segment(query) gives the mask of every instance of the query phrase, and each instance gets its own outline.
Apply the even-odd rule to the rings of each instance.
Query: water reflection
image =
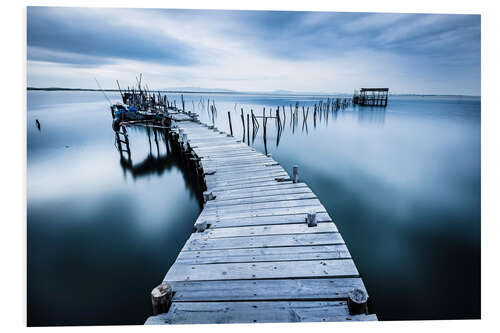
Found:
[[[196,197],[201,210],[203,203],[203,185],[202,181],[197,175],[196,169],[194,165],[179,147],[178,145],[173,142],[166,129],[159,129],[154,127],[137,125],[128,128],[147,136],[149,145],[149,151],[146,157],[138,162],[133,162],[133,160],[127,128],[126,126],[122,126],[119,131],[115,131],[115,146],[120,156],[120,165],[123,171],[124,177],[129,173],[134,180],[141,177],[148,177],[153,174],[160,176],[165,172],[174,168],[182,171],[182,175],[190,193]]]
[[[356,119],[358,123],[371,125],[379,127],[384,126],[386,114],[386,108],[378,106],[353,106],[351,100],[347,98],[332,103],[331,101],[315,103],[309,102],[310,105],[299,105],[300,103],[296,101],[294,109],[290,103],[289,108],[290,111],[287,122],[287,113],[285,107],[278,105],[274,108],[270,108],[262,107],[262,115],[256,116],[253,108],[242,108],[238,117],[231,116],[232,112],[228,111],[225,119],[221,119],[218,124],[214,121],[217,119],[214,113],[208,113],[208,118],[211,124],[224,127],[224,121],[226,121],[231,133],[233,133],[233,127],[231,119],[241,118],[241,141],[253,146],[258,136],[260,127],[262,122],[262,140],[264,147],[264,153],[268,154],[268,135],[272,136],[276,149],[279,145],[284,131],[290,131],[292,135],[296,134],[309,136],[311,129],[315,131],[321,127],[328,128],[330,117],[335,121],[343,120],[347,117]],[[236,113],[237,104],[235,104],[234,109]]]
[[[358,107],[353,110],[357,118],[359,123],[376,125],[380,126],[384,126],[386,114],[386,107],[379,107],[375,106],[371,107],[364,107]]]

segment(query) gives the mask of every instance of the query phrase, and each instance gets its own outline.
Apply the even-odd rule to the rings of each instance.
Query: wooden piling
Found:
[[[255,122],[255,117],[253,111],[253,109],[251,109],[251,115],[253,127],[253,132],[255,132],[256,123]]]
[[[250,138],[249,131],[250,133],[249,128],[249,115],[247,112],[247,144],[250,145],[250,140],[249,140]]]
[[[229,110],[228,113],[228,118],[230,130],[230,135],[233,136],[233,132],[231,120],[231,115]]]
[[[241,116],[243,131],[243,140],[245,136],[245,124],[243,112],[243,108],[241,108]]]
[[[365,290],[359,289],[358,288],[351,290],[348,295],[348,305],[349,313],[352,315],[367,314],[368,310],[367,305],[368,295]]]
[[[157,315],[159,314],[168,312],[171,305],[172,299],[173,294],[172,289],[167,283],[163,282],[153,289],[151,293],[151,298],[153,310],[153,315]]]
[[[299,166],[295,165],[293,167],[293,183],[297,183],[298,181],[298,167]]]
[[[309,227],[313,227],[317,226],[316,213],[313,211],[311,211],[307,213],[307,215],[306,220]]]

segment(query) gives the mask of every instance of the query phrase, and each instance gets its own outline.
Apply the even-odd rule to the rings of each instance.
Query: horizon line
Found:
[[[203,90],[185,90],[157,89],[142,90],[149,92],[176,93],[224,94],[263,94],[286,95],[316,95],[320,96],[335,95],[353,95],[353,93],[339,92],[300,92],[283,90],[267,91],[241,91],[219,88],[213,88],[213,91],[208,88],[199,88]],[[115,89],[78,88],[58,87],[33,87],[27,86],[26,90],[45,91],[94,91],[117,92],[121,92],[121,90],[115,88]],[[425,93],[397,93],[389,92],[390,95],[411,96],[452,96],[475,97],[481,97],[481,95],[457,94],[445,94],[435,93],[431,94]]]

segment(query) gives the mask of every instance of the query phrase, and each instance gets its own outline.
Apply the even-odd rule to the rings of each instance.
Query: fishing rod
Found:
[[[101,87],[97,79],[95,78],[94,78],[99,88],[104,95],[105,97],[108,101],[111,107],[112,105],[112,104],[110,100],[107,95],[106,95],[104,91]]]
[[[116,80],[118,87],[122,98],[123,100],[123,96],[120,85],[118,81],[119,80]]]

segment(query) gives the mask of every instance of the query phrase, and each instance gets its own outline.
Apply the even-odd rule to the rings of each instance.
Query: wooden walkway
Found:
[[[195,229],[163,280],[173,289],[172,302],[168,312],[149,317],[145,324],[233,323],[278,322],[357,321],[377,320],[376,315],[350,315],[347,304],[348,293],[356,288],[366,291],[357,269],[345,244],[334,223],[319,200],[306,184],[292,181],[289,175],[277,162],[234,138],[198,122],[180,121],[175,124],[179,139],[190,147],[202,166],[207,187],[205,207],[195,223]],[[306,218],[308,213],[315,213],[317,226],[308,226]]]

